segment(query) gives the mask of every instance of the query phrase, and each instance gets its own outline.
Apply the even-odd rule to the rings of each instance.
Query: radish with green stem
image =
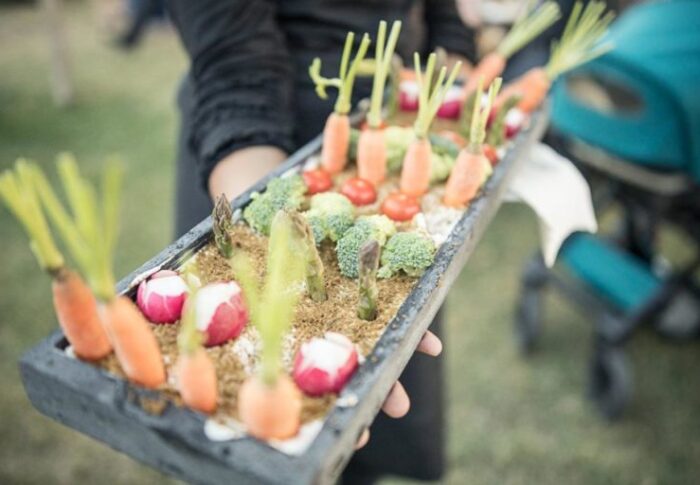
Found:
[[[383,98],[386,82],[401,28],[401,21],[394,21],[388,40],[385,45],[387,24],[384,20],[379,25],[375,51],[375,60],[376,68],[374,74],[370,105],[370,109],[367,115],[368,127],[360,133],[357,156],[358,174],[360,178],[366,180],[375,185],[379,184],[385,180],[387,168],[387,149],[382,116]]]
[[[346,39],[341,60],[338,78],[325,78],[321,76],[321,59],[315,58],[309,68],[309,74],[316,87],[316,91],[319,97],[323,99],[327,98],[326,88],[333,87],[339,90],[333,113],[329,115],[324,129],[321,162],[324,169],[331,174],[336,174],[342,171],[346,164],[350,137],[350,122],[348,114],[350,112],[354,82],[358,69],[364,58],[371,40],[367,34],[363,36],[355,56],[350,65],[350,60],[354,39],[354,32],[348,32]]]
[[[404,159],[400,183],[400,188],[403,193],[415,197],[420,197],[428,190],[431,174],[431,144],[428,136],[431,125],[446,93],[453,84],[461,67],[461,63],[456,63],[446,81],[446,67],[441,68],[437,78],[433,80],[436,58],[434,53],[429,56],[424,76],[421,72],[421,63],[419,54],[415,52],[414,59],[415,71],[419,89],[419,108],[417,118],[414,124],[414,133],[415,137],[407,149]]]

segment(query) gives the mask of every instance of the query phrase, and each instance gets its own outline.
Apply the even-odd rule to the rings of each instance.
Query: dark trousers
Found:
[[[442,475],[444,468],[443,361],[442,357],[435,358],[416,353],[400,378],[411,399],[411,410],[407,416],[399,420],[391,419],[380,413],[371,429],[371,439],[367,446],[355,454],[343,476],[342,483],[354,485],[369,485],[381,475],[389,474],[406,476],[417,479],[436,480]],[[192,93],[188,82],[184,82],[177,100],[182,114],[182,119],[178,150],[176,192],[176,236],[182,235],[208,215],[212,209],[212,203],[202,184],[197,170],[195,157],[188,143],[190,128]],[[441,319],[439,313],[430,329],[437,334],[441,335]]]

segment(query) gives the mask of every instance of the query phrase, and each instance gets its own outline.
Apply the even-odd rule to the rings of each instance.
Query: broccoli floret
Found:
[[[306,212],[305,215],[312,229],[314,236],[317,245],[327,238],[333,241],[339,240],[353,224],[354,220],[354,207],[351,201],[343,195],[338,193],[329,192],[315,195],[311,198],[309,211]]]
[[[257,193],[252,195],[252,200],[244,210],[243,217],[252,229],[264,235],[269,235],[271,223],[275,215],[279,210],[284,209],[297,210],[303,203],[306,187],[301,176],[297,175],[287,177],[277,178],[270,181],[264,193]]]
[[[387,168],[390,173],[398,173],[401,169],[406,151],[414,136],[414,132],[412,128],[408,127],[390,126],[385,129],[385,135],[387,151]]]
[[[381,278],[388,278],[401,271],[410,276],[418,277],[432,264],[436,250],[433,241],[427,236],[421,233],[414,231],[397,233],[390,238],[383,251],[381,257],[382,266],[377,274]]]
[[[431,155],[431,183],[438,183],[446,180],[449,176],[456,161],[456,159],[447,154],[440,154],[433,152]]]
[[[356,222],[343,236],[338,242],[336,248],[339,266],[342,274],[347,277],[352,278],[357,278],[359,274],[359,252],[362,246],[369,240],[376,240],[381,247],[386,243],[387,239],[395,233],[395,225],[390,219],[382,215],[367,216],[359,217]]]

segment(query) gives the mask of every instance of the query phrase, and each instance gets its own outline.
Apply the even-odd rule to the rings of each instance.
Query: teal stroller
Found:
[[[547,140],[556,149],[575,161],[590,181],[598,216],[613,207],[622,209],[622,225],[609,236],[576,234],[564,244],[555,269],[548,270],[537,255],[525,267],[515,321],[515,336],[521,350],[527,353],[535,349],[541,328],[541,291],[552,287],[581,306],[594,318],[593,346],[589,372],[589,394],[602,415],[610,420],[620,416],[632,395],[632,375],[621,346],[643,325],[651,325],[663,334],[678,337],[697,336],[700,325],[700,291],[694,276],[700,266],[700,109],[700,0],[672,0],[646,3],[627,11],[611,28],[609,36],[615,47],[611,52],[568,75],[555,85],[552,95],[552,127]],[[661,224],[672,224],[686,233],[696,246],[694,259],[673,270],[659,269],[658,229]]]

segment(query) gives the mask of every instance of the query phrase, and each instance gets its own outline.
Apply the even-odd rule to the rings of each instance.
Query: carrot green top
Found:
[[[354,33],[350,31],[347,35],[341,59],[339,74],[339,78],[326,78],[320,75],[321,66],[321,62],[320,58],[315,58],[309,68],[309,73],[312,80],[316,86],[316,91],[319,97],[323,99],[327,99],[326,87],[335,87],[338,91],[338,95],[334,109],[337,114],[346,114],[350,112],[355,77],[368,49],[370,43],[370,39],[368,35],[364,34],[359,47],[351,65],[350,62],[350,57],[354,40]]]
[[[385,46],[387,22],[382,20],[379,25],[377,40],[375,47],[375,67],[371,97],[370,108],[368,115],[368,123],[370,127],[375,128],[381,127],[382,116],[381,114],[383,97],[386,81],[401,28],[401,21],[395,21],[392,26],[388,41]]]
[[[186,265],[182,269],[184,279],[188,287],[188,297],[185,302],[180,322],[180,330],[177,338],[178,350],[183,354],[191,354],[203,345],[203,334],[196,328],[196,299],[200,284],[199,279],[192,268],[196,265],[191,263]]]
[[[251,320],[259,332],[262,343],[260,366],[261,378],[267,385],[273,385],[281,371],[283,337],[291,325],[300,291],[300,286],[304,276],[304,268],[297,257],[293,253],[293,240],[292,223],[288,214],[279,210],[272,223],[268,247],[266,279],[262,289],[256,272],[248,256],[242,252],[237,252],[230,261],[236,277],[243,289],[245,298],[251,315]]]
[[[561,12],[558,4],[553,1],[547,1],[538,7],[536,2],[530,2],[530,6],[525,14],[516,21],[508,33],[499,45],[497,51],[503,58],[507,59],[520,50],[558,20],[561,16]]]
[[[115,297],[115,280],[112,267],[118,229],[120,195],[124,169],[115,161],[109,161],[103,172],[101,187],[101,200],[98,204],[98,195],[93,185],[81,175],[77,163],[71,155],[61,154],[57,163],[60,176],[72,214],[70,214],[59,200],[42,171],[36,166],[32,167],[33,181],[48,215],[57,228],[69,251],[84,274],[97,298],[106,302]]]
[[[446,67],[442,67],[437,78],[433,83],[433,76],[435,68],[436,58],[436,53],[431,53],[428,59],[425,73],[423,76],[421,63],[419,53],[414,53],[414,65],[419,92],[419,105],[418,114],[414,126],[415,133],[418,138],[423,138],[427,137],[431,124],[439,109],[446,94],[453,84],[461,67],[461,63],[457,63],[453,68],[448,79],[445,82],[446,72]]]
[[[613,48],[612,43],[600,43],[615,15],[610,11],[605,14],[606,6],[603,1],[591,0],[584,8],[580,0],[575,4],[560,40],[553,42],[550,59],[545,69],[548,77],[552,81],[565,72],[604,54]]]
[[[51,273],[56,272],[64,266],[64,259],[57,247],[51,233],[32,182],[31,169],[31,162],[21,159],[16,162],[15,171],[7,170],[0,175],[0,197],[11,212],[22,226],[29,237],[30,246],[42,269]]]
[[[483,107],[481,101],[483,97],[483,79],[480,80],[476,94],[469,136],[469,150],[475,153],[480,153],[482,145],[486,136],[486,126],[493,103],[500,89],[502,82],[502,78],[496,78],[490,86],[488,92],[487,103]]]

